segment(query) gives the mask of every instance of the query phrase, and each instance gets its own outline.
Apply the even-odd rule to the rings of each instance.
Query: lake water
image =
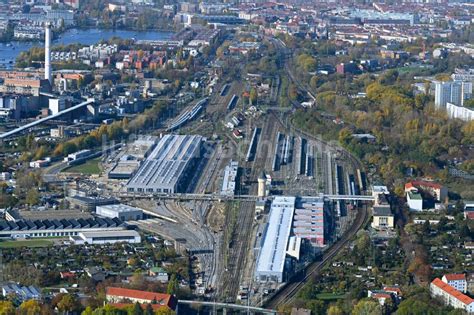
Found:
[[[174,33],[170,32],[154,31],[139,31],[117,30],[111,30],[89,29],[85,30],[79,29],[71,29],[61,34],[59,38],[58,38],[53,41],[53,45],[79,43],[85,45],[91,45],[103,40],[107,40],[113,37],[119,37],[123,39],[129,39],[133,38],[139,40],[157,40],[170,39]],[[16,42],[15,41],[8,43],[0,43],[0,68],[5,67],[12,68],[18,55],[23,51],[29,50],[32,46],[43,46],[44,42]]]

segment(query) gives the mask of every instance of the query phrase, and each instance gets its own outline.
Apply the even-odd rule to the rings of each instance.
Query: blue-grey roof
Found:
[[[45,229],[50,230],[60,229],[67,228],[95,228],[118,227],[124,225],[123,221],[117,218],[112,219],[106,218],[92,218],[88,219],[81,219],[77,220],[73,219],[51,220],[20,220],[15,222],[9,221],[0,220],[0,231],[37,230]]]

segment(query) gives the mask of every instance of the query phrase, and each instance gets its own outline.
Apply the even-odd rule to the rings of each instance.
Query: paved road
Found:
[[[43,177],[44,182],[49,183],[51,183],[60,181],[57,175],[63,170],[68,167],[68,166],[67,162],[58,162],[60,163],[56,163],[45,169],[44,168]]]

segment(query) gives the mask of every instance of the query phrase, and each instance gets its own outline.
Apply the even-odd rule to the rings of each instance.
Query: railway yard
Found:
[[[125,144],[118,149],[106,152],[101,161],[102,174],[94,176],[95,188],[102,187],[101,195],[115,197],[128,204],[144,209],[148,215],[148,219],[130,222],[139,229],[156,234],[176,243],[178,249],[186,251],[197,263],[192,266],[193,275],[192,282],[196,294],[206,296],[208,300],[268,307],[272,308],[293,295],[305,280],[293,282],[287,285],[270,281],[263,283],[255,280],[254,273],[266,224],[269,216],[268,212],[256,213],[256,206],[259,201],[259,178],[263,172],[266,180],[265,193],[269,196],[280,196],[363,195],[367,189],[363,171],[358,161],[335,144],[329,143],[294,128],[285,118],[289,112],[272,107],[260,108],[250,111],[240,97],[246,88],[246,84],[238,81],[223,82],[215,87],[216,92],[207,97],[196,99],[173,118],[163,124],[163,129],[158,129],[156,134],[163,133],[196,134],[204,136],[205,140],[199,161],[190,172],[186,189],[178,193],[145,195],[127,192],[126,181],[107,178],[107,174],[130,153],[129,144]],[[328,200],[326,246],[317,250],[323,251],[323,260],[312,261],[305,258],[299,269],[306,268],[305,278],[315,274],[325,261],[331,258],[338,250],[362,225],[367,215],[362,205],[353,200]],[[220,192],[224,179],[224,168],[231,161],[238,163],[234,196],[222,196]],[[69,175],[58,172],[58,168],[53,167],[51,172],[44,175],[50,179],[62,179]],[[270,99],[277,99],[279,78],[273,81]],[[82,183],[87,180],[80,176]]]

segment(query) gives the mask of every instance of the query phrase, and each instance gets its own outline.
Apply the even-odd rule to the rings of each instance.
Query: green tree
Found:
[[[174,295],[176,294],[179,287],[179,283],[177,278],[176,275],[177,274],[172,274],[169,281],[167,288],[167,294],[171,294]]]
[[[15,315],[15,308],[12,303],[11,301],[0,301],[0,315]]]
[[[343,144],[341,145],[348,145],[352,138],[352,134],[351,130],[347,128],[343,128],[339,133],[339,143]]]
[[[166,307],[162,307],[158,309],[157,309],[154,314],[157,315],[176,315],[176,312]]]
[[[151,304],[147,304],[144,314],[145,315],[154,315],[154,313],[153,308]]]
[[[431,303],[423,300],[416,296],[412,297],[406,299],[401,302],[396,312],[396,315],[432,315],[439,314],[439,310],[438,312],[435,307]]]
[[[331,305],[328,309],[327,311],[327,315],[342,315],[344,314],[342,310],[339,306],[335,305]]]
[[[27,193],[25,200],[26,204],[30,205],[30,206],[38,204],[40,200],[40,198],[38,190],[35,188],[31,188]]]
[[[59,311],[64,312],[75,312],[80,311],[81,307],[79,302],[74,295],[70,294],[65,294],[62,298],[57,305]]]
[[[325,309],[325,305],[323,301],[319,300],[311,300],[306,303],[305,307],[311,310],[312,314],[324,314]]]
[[[379,303],[376,301],[368,299],[363,299],[358,302],[354,307],[352,313],[354,315],[381,315],[382,313],[382,309]]]
[[[19,308],[20,308],[21,313],[27,315],[34,315],[39,314],[41,310],[41,306],[39,302],[36,300],[27,300],[22,303]]]
[[[143,310],[141,306],[138,302],[136,302],[133,307],[132,312],[133,315],[143,315]]]
[[[94,313],[92,308],[91,306],[87,306],[83,312],[82,311],[81,315],[93,315],[93,313]]]
[[[250,94],[249,98],[251,105],[255,105],[255,104],[257,100],[258,94],[256,89],[254,88],[251,89],[249,94]]]

